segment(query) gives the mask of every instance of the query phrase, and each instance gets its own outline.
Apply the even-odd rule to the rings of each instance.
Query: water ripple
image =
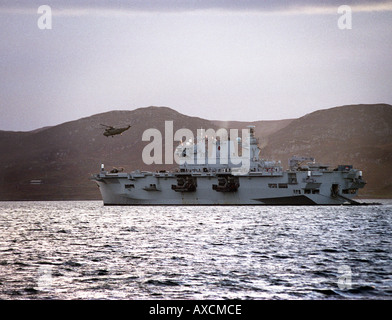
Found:
[[[104,207],[97,200],[76,202],[0,202],[0,299],[370,299],[390,299],[392,295],[392,215],[392,203],[381,206],[361,207],[169,207]]]

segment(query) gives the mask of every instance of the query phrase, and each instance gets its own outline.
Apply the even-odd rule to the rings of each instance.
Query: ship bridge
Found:
[[[237,136],[232,139],[227,135],[227,131],[223,129],[223,134],[211,136],[199,136],[196,141],[190,140],[180,143],[175,150],[175,155],[179,164],[179,171],[184,172],[226,172],[242,174],[253,173],[257,172],[278,173],[282,172],[281,161],[267,161],[259,158],[260,150],[258,146],[258,139],[255,137],[254,126],[248,126],[248,130],[243,130],[243,138]]]

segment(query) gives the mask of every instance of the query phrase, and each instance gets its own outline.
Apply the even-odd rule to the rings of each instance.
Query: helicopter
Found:
[[[122,135],[122,133],[130,128],[132,126],[128,125],[127,127],[120,128],[116,128],[112,126],[104,125],[106,124],[102,124],[100,125],[106,127],[105,132],[102,134],[107,137],[117,135],[119,134]]]

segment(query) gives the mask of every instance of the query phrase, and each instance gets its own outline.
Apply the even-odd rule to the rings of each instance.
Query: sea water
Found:
[[[140,207],[124,206],[107,207],[102,205],[102,201],[53,201],[49,202],[0,202],[0,299],[224,299],[392,299],[392,201],[384,201],[383,205],[361,206],[147,206]]]

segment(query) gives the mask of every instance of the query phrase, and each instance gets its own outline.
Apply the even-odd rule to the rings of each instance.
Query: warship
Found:
[[[289,160],[288,169],[284,170],[280,161],[263,160],[259,156],[260,152],[254,126],[249,126],[247,130],[248,134],[247,138],[225,139],[213,139],[211,145],[208,137],[199,138],[195,141],[188,141],[180,143],[176,148],[174,153],[178,160],[178,169],[171,171],[160,171],[154,172],[137,170],[127,173],[117,169],[106,171],[102,163],[100,173],[92,175],[91,179],[95,181],[98,186],[102,196],[104,205],[290,205],[324,205],[361,204],[352,199],[358,194],[358,190],[364,187],[366,183],[363,179],[362,172],[351,165],[339,165],[332,170],[328,165],[316,163],[314,158],[294,156]]]

